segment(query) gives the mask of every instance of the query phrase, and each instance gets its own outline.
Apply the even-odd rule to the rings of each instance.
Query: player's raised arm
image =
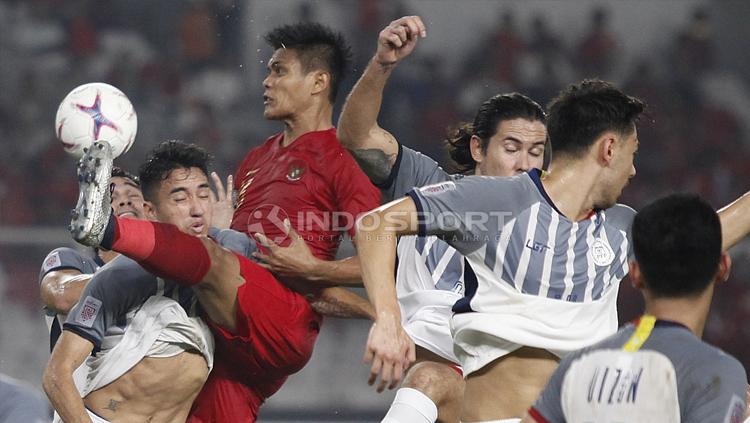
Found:
[[[345,102],[338,124],[337,135],[342,144],[349,149],[371,181],[377,184],[386,180],[398,154],[398,143],[394,136],[379,126],[377,120],[381,106],[384,87],[396,64],[412,52],[419,39],[426,37],[426,29],[419,16],[407,16],[394,21],[379,33],[377,51]]]
[[[415,349],[414,344],[401,325],[401,315],[396,295],[395,282],[396,239],[398,235],[416,234],[418,229],[418,217],[415,203],[409,196],[385,205],[362,217],[358,222],[355,240],[358,248],[364,285],[375,310],[375,321],[369,334],[364,357],[365,361],[372,363],[369,383],[373,384],[379,375],[381,380],[376,389],[380,392],[387,386],[391,389],[398,385],[404,370],[415,360]]]
[[[740,241],[750,233],[750,193],[746,193],[736,200],[719,210],[718,213],[721,223],[722,229],[722,251],[726,251]]]

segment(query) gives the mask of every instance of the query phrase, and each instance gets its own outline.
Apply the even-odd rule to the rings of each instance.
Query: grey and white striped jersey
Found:
[[[454,317],[454,339],[459,346],[477,330],[514,343],[564,352],[584,347],[614,332],[617,326],[616,297],[619,281],[627,274],[630,249],[628,235],[635,212],[627,206],[617,205],[609,209],[597,211],[586,219],[574,223],[557,210],[541,185],[541,172],[535,169],[525,174],[507,178],[470,176],[459,180],[443,182],[408,192],[421,214],[419,235],[438,235],[466,257],[470,270],[466,272],[465,295],[453,308],[456,313],[487,314],[492,316]],[[483,354],[486,358],[479,359],[475,365],[481,367],[492,354]]]
[[[454,362],[458,361],[453,352],[453,344],[449,326],[452,305],[463,296],[464,288],[463,274],[464,268],[464,257],[445,242],[435,237],[404,236],[399,239],[397,250],[398,263],[396,277],[397,294],[402,313],[402,324],[417,345]],[[413,188],[435,183],[458,179],[464,175],[451,175],[446,172],[431,158],[407,147],[399,146],[398,156],[387,181],[379,186],[383,195],[383,203],[402,197]]]

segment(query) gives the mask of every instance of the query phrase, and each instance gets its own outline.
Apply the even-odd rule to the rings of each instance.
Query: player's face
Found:
[[[532,121],[521,118],[499,121],[496,133],[490,138],[486,152],[477,151],[473,152],[478,163],[474,173],[479,175],[492,176],[510,176],[525,172],[532,168],[542,169],[546,137],[546,127],[541,121]]]
[[[183,168],[172,170],[166,179],[162,181],[156,194],[155,201],[151,204],[151,217],[161,222],[175,224],[182,232],[196,236],[202,236],[207,235],[212,212],[211,191],[207,177],[201,169],[193,167],[189,169]]]
[[[281,120],[293,118],[311,106],[311,94],[313,83],[313,72],[305,73],[295,50],[282,48],[275,51],[268,64],[268,76],[263,80],[264,92],[263,96],[264,104],[264,118],[271,120]]]
[[[127,178],[121,177],[111,177],[110,184],[112,190],[111,195],[111,206],[116,216],[121,217],[129,217],[139,219],[145,219],[144,204],[145,200],[139,187],[134,182]]]
[[[637,134],[637,130],[634,127],[632,132],[618,137],[618,141],[615,147],[615,153],[613,157],[607,177],[606,192],[603,194],[602,203],[597,205],[598,208],[606,209],[615,205],[629,181],[636,173],[634,162],[635,155],[639,147],[639,143]]]

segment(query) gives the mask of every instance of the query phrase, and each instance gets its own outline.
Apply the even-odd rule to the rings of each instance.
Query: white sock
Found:
[[[412,388],[400,388],[397,392],[392,404],[388,412],[380,423],[434,423],[437,419],[438,413],[437,406],[433,403],[431,399],[421,392]]]

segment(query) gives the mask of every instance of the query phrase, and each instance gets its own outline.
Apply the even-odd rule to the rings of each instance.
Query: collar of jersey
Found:
[[[689,331],[691,330],[683,324],[674,321],[659,319],[657,319],[655,323],[655,327],[678,327],[683,328]],[[632,325],[638,326],[643,315],[631,321]]]
[[[559,214],[567,219],[571,220],[563,213],[559,210],[547,193],[542,183],[541,178],[544,171],[536,168],[531,168],[527,173],[537,188],[539,192],[548,204]],[[589,219],[599,211],[597,210],[592,210],[585,218],[580,220],[585,220]]]

